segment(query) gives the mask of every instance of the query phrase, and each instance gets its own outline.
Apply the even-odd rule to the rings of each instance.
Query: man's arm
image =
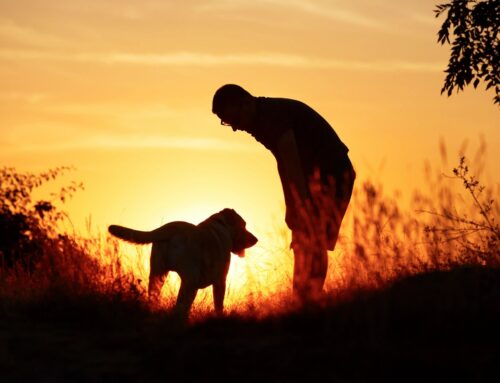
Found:
[[[283,167],[286,174],[286,178],[290,181],[295,188],[300,198],[304,200],[309,197],[309,193],[306,180],[304,175],[299,156],[295,135],[293,129],[288,129],[279,139],[277,145],[277,151]]]

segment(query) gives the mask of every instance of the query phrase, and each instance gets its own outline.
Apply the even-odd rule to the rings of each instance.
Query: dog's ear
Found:
[[[242,258],[245,256],[245,250],[255,245],[258,241],[258,239],[251,233],[245,229],[243,241],[241,248],[233,252],[237,255]]]
[[[245,249],[249,248],[256,244],[258,240],[253,234],[246,230],[246,223],[244,219],[234,210],[229,208],[225,208],[219,213],[227,225],[230,230],[233,242],[231,252],[241,257],[245,257]]]
[[[227,208],[226,208],[219,212],[220,217],[221,217],[230,225],[236,225],[240,224],[242,220],[244,225],[244,222],[240,215],[233,209]]]

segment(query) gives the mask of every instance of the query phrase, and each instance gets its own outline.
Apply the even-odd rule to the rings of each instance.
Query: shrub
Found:
[[[42,257],[45,244],[56,245],[65,245],[69,238],[58,234],[58,225],[66,214],[56,207],[57,202],[62,202],[71,197],[74,192],[84,187],[80,184],[73,182],[69,185],[60,189],[58,193],[51,193],[51,200],[33,200],[33,192],[49,181],[55,180],[71,169],[67,167],[58,167],[38,174],[30,173],[20,173],[13,168],[5,167],[0,169],[0,268],[6,268],[21,267],[27,270],[32,270]]]
[[[469,163],[465,156],[460,156],[458,164],[453,170],[453,175],[447,176],[438,171],[433,175],[429,166],[426,171],[428,190],[415,192],[408,210],[404,209],[399,201],[384,194],[382,185],[369,181],[356,185],[349,213],[343,225],[341,240],[332,260],[334,265],[331,288],[337,293],[347,293],[361,289],[381,288],[394,281],[414,274],[437,270],[446,270],[467,265],[472,266],[500,267],[500,228],[498,222],[500,214],[500,206],[498,202],[498,192],[481,184],[476,176],[472,176]]]

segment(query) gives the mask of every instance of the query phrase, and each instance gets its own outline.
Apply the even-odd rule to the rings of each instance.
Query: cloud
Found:
[[[140,136],[134,137],[130,135],[123,136],[109,135],[95,136],[81,139],[77,141],[70,141],[62,139],[49,143],[40,144],[36,143],[28,143],[12,145],[7,143],[5,146],[5,151],[10,152],[46,152],[80,150],[96,150],[100,149],[109,150],[134,149],[172,149],[195,150],[207,150],[233,152],[251,152],[256,150],[255,146],[235,141],[228,141],[217,138],[207,137],[173,136],[175,137],[157,136]]]
[[[438,72],[442,71],[443,62],[417,62],[402,60],[369,61],[320,58],[290,54],[268,53],[232,54],[212,54],[197,52],[179,52],[160,54],[141,54],[121,52],[109,53],[73,53],[7,50],[0,50],[0,59],[11,60],[48,60],[78,62],[89,62],[99,64],[117,65],[121,64],[134,65],[169,66],[196,66],[200,67],[213,66],[238,65],[270,66],[303,69],[336,69],[356,71],[369,71],[384,72],[393,71],[416,72]]]
[[[299,0],[260,0],[267,3],[271,3],[287,7],[294,8],[299,11],[315,16],[358,26],[374,28],[380,28],[384,29],[386,26],[375,19],[354,11],[342,8],[330,2],[328,5],[318,3],[318,2]]]
[[[22,92],[14,91],[8,92],[0,91],[0,101],[10,102],[10,101],[19,103],[37,104],[47,99],[50,96],[46,93],[36,92]]]
[[[0,20],[0,38],[7,40],[32,46],[45,47],[64,44],[64,40],[59,37],[41,31],[30,27],[24,26],[9,20]]]
[[[147,137],[138,137],[133,139],[127,138],[122,139],[115,137],[96,137],[87,145],[91,147],[99,147],[107,149],[134,148],[154,148],[177,149],[206,150],[212,150],[233,151],[237,152],[246,151],[253,151],[252,147],[248,145],[225,141],[217,138],[207,137],[199,137],[181,136],[173,137],[157,136],[155,137],[149,136]]]
[[[414,21],[421,24],[428,26],[432,26],[433,30],[437,31],[442,21],[432,15],[421,13],[414,12],[409,14],[409,18]]]
[[[309,15],[318,18],[322,18],[353,25],[360,27],[383,29],[387,27],[377,19],[347,8],[351,4],[344,2],[343,6],[337,1],[330,0],[326,2],[325,1],[297,0],[219,0],[205,3],[199,5],[197,9],[205,11],[236,10],[242,7],[248,8],[249,7],[264,6],[266,7],[273,6],[280,9],[280,17],[283,17],[283,11],[297,11],[304,15]]]

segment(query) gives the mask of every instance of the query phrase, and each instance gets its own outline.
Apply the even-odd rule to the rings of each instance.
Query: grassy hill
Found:
[[[13,305],[0,301],[0,369],[3,382],[83,382],[236,381],[311,381],[356,382],[399,381],[462,381],[475,382],[498,381],[500,346],[500,270],[478,267],[462,267],[447,271],[430,272],[399,280],[384,290],[359,292],[352,300],[338,304],[328,300],[317,305],[260,319],[231,315],[221,318],[207,318],[189,325],[179,325],[164,311],[152,311],[141,301],[118,295],[84,294],[74,297],[57,294],[35,302]]]
[[[431,184],[432,194],[417,193],[412,210],[402,210],[397,201],[386,197],[380,188],[368,182],[359,185],[352,204],[350,240],[342,244],[343,253],[333,269],[339,273],[328,288],[329,298],[306,307],[295,307],[280,295],[273,296],[273,309],[259,310],[259,297],[248,303],[242,294],[241,309],[218,318],[195,312],[190,323],[179,323],[165,308],[149,306],[143,280],[126,268],[117,242],[103,237],[85,238],[60,230],[59,223],[66,217],[53,200],[34,201],[32,191],[67,170],[61,167],[39,174],[21,174],[9,167],[0,170],[0,382],[171,382],[184,381],[291,382],[408,382],[437,381],[500,382],[500,207],[498,193],[482,186],[470,173],[463,156],[452,177],[462,185],[469,203],[446,184],[441,173]],[[73,183],[56,194],[62,203],[79,188]],[[248,304],[254,305],[255,312],[243,309]],[[278,256],[270,248],[268,257]]]

